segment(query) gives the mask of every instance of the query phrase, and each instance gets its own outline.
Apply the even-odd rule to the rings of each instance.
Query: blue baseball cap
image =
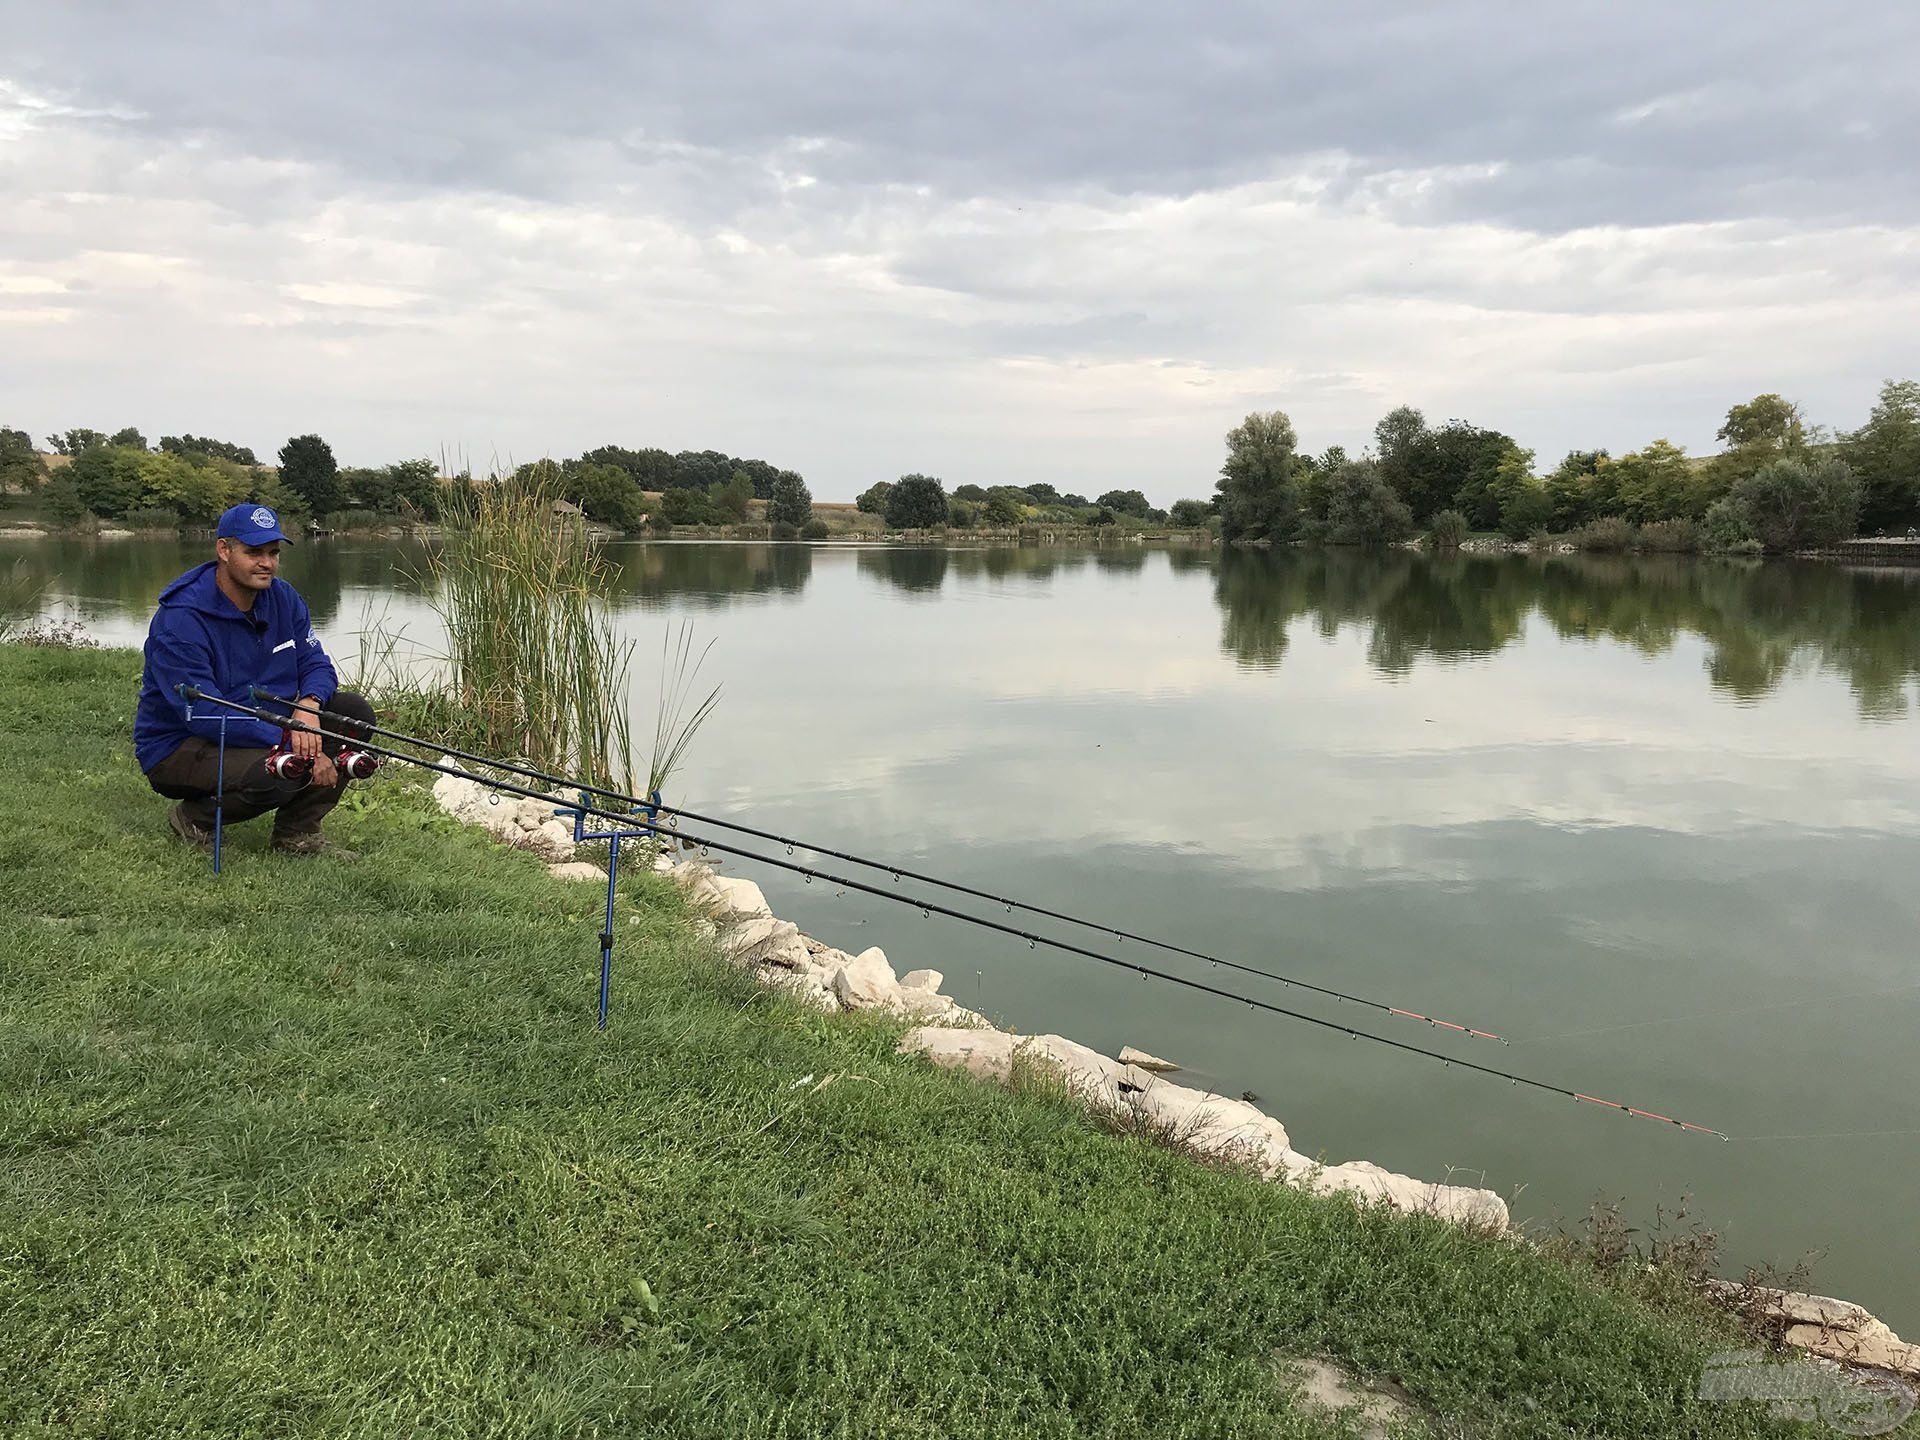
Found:
[[[260,545],[275,541],[288,541],[289,537],[283,533],[277,515],[270,508],[256,504],[240,504],[227,509],[219,519],[216,534],[217,538],[234,538],[248,545]]]

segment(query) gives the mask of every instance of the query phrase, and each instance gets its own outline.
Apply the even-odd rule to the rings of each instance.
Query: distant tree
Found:
[[[343,499],[335,457],[326,442],[315,433],[291,438],[278,452],[280,478],[283,484],[299,496],[309,513],[317,517],[326,515],[339,508]]]
[[[106,444],[109,438],[101,431],[84,428],[76,428],[48,437],[49,449],[58,454],[76,457],[89,448]]]
[[[217,458],[248,466],[258,464],[254,451],[247,447],[206,437],[198,437],[189,434],[178,436],[162,436],[158,447],[162,452],[180,455],[190,460],[202,457]]]
[[[1175,502],[1170,511],[1171,524],[1181,528],[1198,528],[1206,525],[1212,513],[1207,501],[1196,499],[1183,499]]]
[[[578,458],[581,464],[613,465],[625,471],[643,491],[660,492],[681,485],[706,484],[704,480],[680,480],[676,458],[662,449],[631,450],[624,447],[608,445],[587,451]]]
[[[1728,447],[1700,467],[1699,501],[1702,512],[1708,503],[1726,493],[1735,481],[1750,475],[1775,460],[1789,457],[1804,458],[1808,435],[1798,408],[1778,394],[1758,395],[1751,401],[1731,408],[1717,434]]]
[[[983,509],[983,517],[988,524],[1004,527],[1019,524],[1024,517],[1024,508],[1003,489],[997,489],[990,493]]]
[[[1094,509],[1094,513],[1088,518],[1087,523],[1092,526],[1111,526],[1117,523],[1116,513],[1109,508],[1102,506]]]
[[[46,475],[45,463],[35,447],[30,434],[22,430],[0,427],[0,491],[16,489],[29,494],[39,488]]]
[[[1731,447],[1768,446],[1777,451],[1803,448],[1805,441],[1805,427],[1799,408],[1775,392],[1757,396],[1751,401],[1730,408],[1716,436]]]
[[[625,531],[638,529],[646,510],[640,487],[625,469],[612,465],[572,462],[564,468],[562,495],[577,505],[589,519]]]
[[[1598,513],[1598,497],[1594,482],[1600,461],[1610,458],[1605,450],[1570,451],[1543,482],[1552,507],[1549,524],[1553,529],[1564,532],[1577,528]]]
[[[736,471],[727,481],[708,486],[708,501],[714,513],[714,523],[737,524],[745,522],[751,513],[751,502],[755,498],[752,481],[744,471]]]
[[[1416,453],[1428,430],[1423,413],[1411,406],[1398,406],[1377,422],[1374,434],[1377,460],[1382,478],[1393,487],[1419,519],[1431,512],[1423,508],[1424,502],[1435,499],[1422,493],[1415,467]]]
[[[92,444],[83,448],[67,468],[83,504],[93,514],[104,517],[117,517],[141,503],[144,484],[140,466],[145,452],[123,447]]]
[[[1092,504],[1085,496],[1072,493],[1060,496],[1058,503],[1070,509],[1088,509]]]
[[[893,482],[879,481],[861,493],[856,500],[856,508],[859,512],[884,515],[888,498],[893,488]]]
[[[422,458],[398,462],[386,467],[388,488],[395,506],[429,520],[439,515],[442,488],[438,465],[430,459]]]
[[[984,504],[988,497],[986,488],[974,483],[968,483],[957,486],[951,493],[951,499],[968,501],[980,504]]]
[[[887,496],[884,517],[889,526],[898,529],[919,529],[942,525],[947,517],[947,499],[940,481],[933,477],[914,473],[901,476]]]
[[[1394,544],[1415,533],[1410,509],[1381,475],[1377,462],[1369,460],[1355,461],[1340,459],[1331,467],[1318,474],[1303,489],[1304,526],[1311,537],[1324,544],[1372,546]]]
[[[675,467],[674,484],[681,486],[696,487],[710,492],[713,486],[726,484],[740,467],[733,458],[715,450],[678,452],[673,458]]]
[[[1734,484],[1724,502],[1752,536],[1768,551],[1784,551],[1831,544],[1854,535],[1863,491],[1860,482],[1845,462],[1831,457],[1809,461],[1790,459],[1776,461]],[[1717,505],[1709,530],[1723,528],[1728,511]]]
[[[1611,503],[1596,507],[1597,515],[1616,513],[1637,524],[1678,518],[1697,519],[1703,515],[1712,498],[1707,478],[1688,460],[1683,449],[1662,438],[1637,451],[1598,464],[1595,476],[1612,490]]]
[[[734,461],[736,472],[746,474],[752,486],[753,497],[762,500],[770,499],[774,485],[781,472],[764,460],[749,459]]]
[[[1533,451],[1515,447],[1499,462],[1489,488],[1496,505],[1499,528],[1508,539],[1521,540],[1548,526],[1553,519],[1554,503],[1542,482],[1532,474]]]
[[[1061,495],[1050,482],[1037,482],[1024,487],[1036,505],[1050,505],[1063,503]]]
[[[714,523],[714,513],[707,495],[701,491],[677,486],[662,493],[662,516],[668,525],[688,525]]]
[[[767,514],[770,523],[791,525],[797,528],[805,526],[812,518],[813,504],[810,492],[799,473],[785,469],[776,475],[768,501]]]
[[[1866,533],[1901,532],[1912,526],[1920,526],[1920,381],[1888,381],[1883,384],[1879,398],[1866,424],[1846,438],[1840,450],[1843,457],[1858,476],[1863,488],[1860,528]]]
[[[136,427],[125,427],[113,435],[108,441],[110,445],[140,450],[148,450],[148,444],[141,432]]]
[[[60,529],[71,529],[85,519],[88,513],[88,508],[81,496],[70,469],[55,473],[44,489],[43,500],[46,513],[51,521]]]
[[[947,524],[951,527],[961,529],[971,529],[979,525],[986,508],[985,502],[956,498],[951,498],[948,503]]]
[[[1225,437],[1228,451],[1217,486],[1224,539],[1282,543],[1292,540],[1297,532],[1299,511],[1297,437],[1291,421],[1282,411],[1250,414]]]
[[[1137,490],[1112,490],[1101,495],[1095,503],[1100,506],[1112,509],[1117,513],[1142,518],[1146,517],[1151,507],[1143,493]]]
[[[142,486],[140,504],[170,510],[189,523],[211,524],[227,507],[239,503],[248,493],[248,485],[237,476],[246,472],[228,465],[194,464],[181,455],[162,452],[142,454],[138,467]]]

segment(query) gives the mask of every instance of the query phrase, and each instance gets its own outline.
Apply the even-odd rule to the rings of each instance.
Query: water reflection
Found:
[[[1273,669],[1284,663],[1293,622],[1304,619],[1325,637],[1349,625],[1364,629],[1370,663],[1387,676],[1403,676],[1422,659],[1450,663],[1493,655],[1513,644],[1536,615],[1565,640],[1611,640],[1655,657],[1690,635],[1707,642],[1707,677],[1712,688],[1751,703],[1772,694],[1797,662],[1844,674],[1864,716],[1887,719],[1908,712],[1907,686],[1920,674],[1920,571],[1851,569],[1825,565],[1694,560],[1666,557],[1433,558],[1408,552],[1334,551],[1226,552],[1215,563],[1214,592],[1222,613],[1221,649],[1244,668]]]
[[[24,561],[30,575],[53,595],[68,598],[84,619],[105,615],[146,622],[162,589],[187,569],[213,557],[212,540],[126,540],[62,537],[0,545],[0,558]],[[371,590],[410,596],[425,595],[426,548],[416,540],[378,540],[300,544],[288,548],[282,571],[301,591],[318,626],[330,626],[340,615],[343,594],[349,590]]]
[[[1425,660],[1448,664],[1493,656],[1513,646],[1533,622],[1570,641],[1612,641],[1658,657],[1690,637],[1706,643],[1705,673],[1711,689],[1748,703],[1773,695],[1796,665],[1812,665],[1845,677],[1862,715],[1879,720],[1907,713],[1920,664],[1920,571],[1652,557],[1433,557],[1410,551],[1219,551],[1180,547],[860,547],[852,551],[795,544],[670,544],[634,542],[608,547],[613,592],[624,608],[722,611],[740,604],[799,597],[823,571],[851,564],[858,575],[915,600],[936,597],[950,586],[1047,586],[1078,577],[1127,588],[1210,574],[1221,619],[1219,649],[1242,669],[1282,667],[1301,623],[1323,638],[1357,628],[1376,672],[1398,680]],[[208,541],[0,541],[0,559],[22,561],[58,604],[127,638],[143,629],[161,587],[211,552]],[[323,628],[351,621],[377,596],[423,597],[427,552],[424,542],[369,538],[294,546],[284,566]]]
[[[857,553],[857,569],[862,576],[877,579],[909,594],[934,595],[942,588],[949,566],[951,553],[943,548],[923,547],[863,549]]]
[[[746,598],[799,595],[812,577],[813,547],[799,544],[745,543],[705,544],[622,543],[605,550],[612,570],[612,592],[622,601],[633,601],[646,610],[685,608],[708,610],[724,609]]]

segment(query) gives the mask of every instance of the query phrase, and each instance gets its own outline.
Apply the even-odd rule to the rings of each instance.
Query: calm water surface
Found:
[[[1517,1213],[1549,1223],[1606,1196],[1643,1227],[1683,1198],[1724,1236],[1730,1265],[1816,1256],[1813,1287],[1862,1301],[1911,1337],[1920,1332],[1920,1063],[1912,1035],[1920,1015],[1920,572],[1573,557],[1542,562],[1365,555],[638,544],[617,547],[620,614],[641,644],[636,731],[651,732],[653,663],[666,624],[691,616],[725,696],[676,786],[679,800],[1412,1008],[1498,1030],[1513,1044],[1456,1043],[1458,1054],[1729,1131],[1727,1144],[1524,1090],[779,874],[757,874],[776,910],[847,950],[882,944],[898,969],[935,966],[957,998],[1025,1031],[1056,1030],[1110,1052],[1129,1042],[1186,1063],[1189,1082],[1258,1095],[1305,1151],[1518,1192]],[[0,545],[50,577],[52,610],[77,615],[108,642],[138,643],[154,593],[202,549],[158,542]],[[287,563],[336,655],[350,660],[372,614],[430,645],[434,629],[400,546],[342,541],[295,549]],[[1442,1049],[1446,1036],[1235,976],[1249,992]],[[1217,979],[1203,964],[1161,955],[1163,967]],[[582,933],[583,1005],[591,982],[591,938]]]

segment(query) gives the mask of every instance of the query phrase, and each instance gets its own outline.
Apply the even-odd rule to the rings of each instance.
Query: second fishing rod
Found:
[[[588,794],[630,806],[649,806],[661,813],[782,845],[790,851],[803,850],[891,874],[895,880],[907,879],[999,905],[1009,912],[1017,910],[1195,959],[1394,1016],[1473,1037],[1507,1043],[1499,1034],[1383,1002],[1289,975],[1198,950],[878,860],[662,802],[657,793],[645,799],[608,788],[547,773],[530,766],[472,753],[450,745],[375,725],[370,732],[470,763],[502,770],[566,790]],[[299,703],[255,686],[253,698],[293,711]],[[350,717],[322,708],[321,715],[356,724]]]

